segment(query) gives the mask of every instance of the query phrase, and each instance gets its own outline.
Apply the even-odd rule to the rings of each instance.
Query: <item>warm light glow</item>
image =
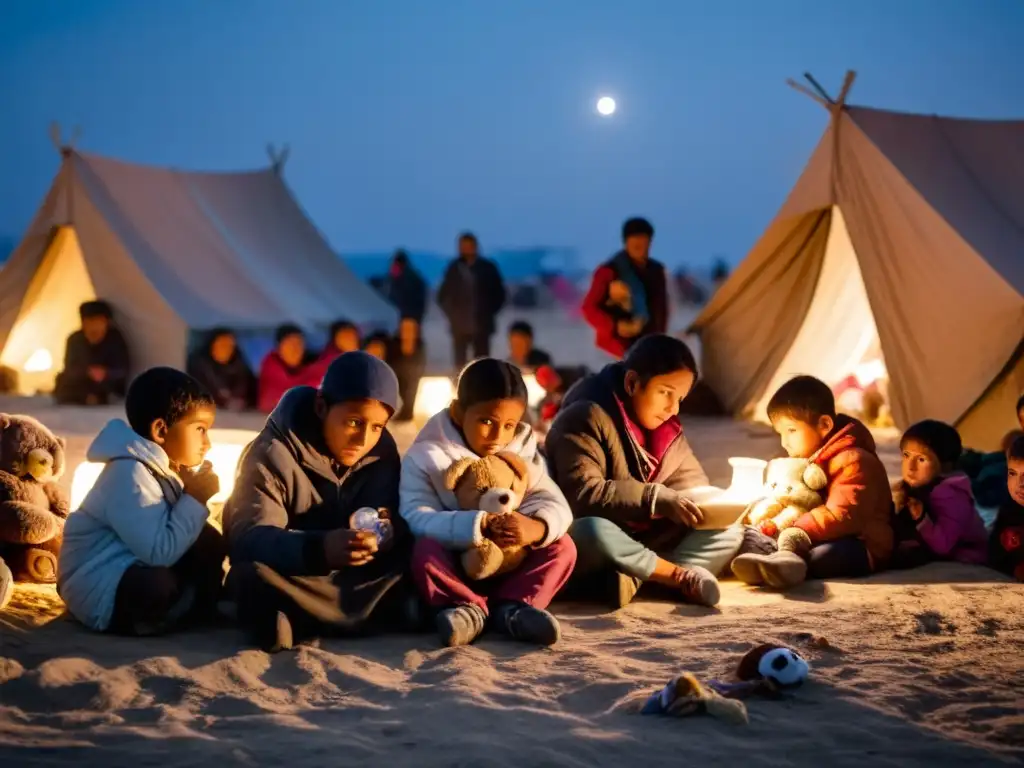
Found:
[[[453,383],[448,377],[438,376],[424,377],[420,380],[414,406],[414,417],[428,419],[448,407],[455,394]]]
[[[732,481],[725,494],[740,500],[753,501],[763,496],[764,474],[768,462],[760,459],[741,457],[732,457],[728,460],[733,469]]]
[[[45,348],[35,349],[23,365],[23,370],[27,373],[39,373],[51,370],[53,365],[53,359],[51,353]]]
[[[874,359],[863,362],[854,369],[854,376],[862,388],[865,388],[871,384],[887,376],[887,371],[883,360],[879,359]]]
[[[531,407],[537,407],[547,394],[543,387],[537,381],[536,374],[531,373],[522,375],[525,382],[528,394],[528,402]]]
[[[234,487],[236,470],[243,450],[259,433],[251,430],[229,429],[214,429],[210,431],[212,445],[205,458],[211,462],[220,482],[220,491],[209,500],[210,504],[223,504],[230,495]],[[73,474],[71,493],[71,509],[76,510],[94,485],[104,466],[102,463],[83,462],[76,467]]]
[[[615,100],[609,96],[604,96],[598,99],[596,107],[599,113],[604,116],[611,116],[616,110],[617,106]]]

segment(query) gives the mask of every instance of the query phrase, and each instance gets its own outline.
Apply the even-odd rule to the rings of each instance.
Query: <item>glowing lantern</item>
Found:
[[[733,457],[728,459],[733,471],[730,486],[725,490],[712,486],[700,486],[684,491],[687,498],[699,505],[704,515],[704,521],[697,527],[703,529],[720,529],[728,527],[737,522],[749,504],[763,497],[763,477],[767,462],[757,458]]]
[[[422,377],[419,384],[414,405],[414,418],[426,420],[448,407],[455,394],[454,385],[448,377],[438,376]]]
[[[237,466],[244,448],[257,436],[257,432],[250,430],[228,429],[214,429],[210,431],[211,447],[205,458],[211,462],[220,482],[220,491],[208,501],[212,505],[222,505],[230,495],[234,487]],[[71,493],[71,509],[77,509],[93,486],[105,465],[86,461],[78,465],[73,473]]]
[[[767,465],[766,461],[754,458],[732,457],[728,460],[733,470],[731,484],[725,493],[747,503],[754,501],[763,496],[764,473]]]
[[[543,400],[547,393],[544,389],[538,382],[535,373],[523,374],[523,378],[527,388],[529,406],[536,407]]]
[[[27,373],[40,373],[50,371],[53,365],[53,359],[51,354],[47,349],[41,348],[34,351],[25,362],[22,369]]]

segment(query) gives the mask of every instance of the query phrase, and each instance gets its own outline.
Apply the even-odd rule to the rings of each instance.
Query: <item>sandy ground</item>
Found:
[[[1014,763],[1024,758],[1024,588],[984,569],[945,565],[855,582],[811,583],[785,596],[726,582],[721,607],[709,610],[644,600],[612,615],[597,606],[556,604],[565,639],[554,649],[536,650],[489,637],[469,648],[440,649],[432,635],[326,641],[272,657],[248,647],[242,634],[230,626],[162,638],[139,640],[92,635],[66,617],[52,587],[19,587],[12,604],[0,617],[0,766],[72,765],[140,766],[367,765],[424,766],[624,766],[627,762],[725,764],[922,766]],[[678,721],[635,714],[644,697],[684,669],[707,678],[728,675],[744,651],[763,640],[792,644],[813,664],[810,682],[779,700],[753,700],[747,726],[728,725],[703,716]],[[730,455],[770,457],[778,442],[762,426],[694,419],[686,428],[714,483],[728,484]],[[69,439],[69,466],[82,460],[87,442],[112,411],[56,410],[39,400],[0,400],[0,411],[33,413]],[[227,416],[217,426],[259,428],[260,416]],[[893,436],[880,437],[889,470],[897,470]],[[401,429],[398,442],[407,446],[413,433]]]

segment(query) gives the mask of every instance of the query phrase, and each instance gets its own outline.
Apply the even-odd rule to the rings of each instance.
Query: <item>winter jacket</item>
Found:
[[[168,567],[174,565],[196,541],[209,515],[207,507],[191,496],[184,494],[181,479],[171,468],[168,456],[160,446],[139,436],[124,420],[113,419],[101,430],[87,451],[87,461],[106,464],[80,506],[69,515],[65,524],[63,545],[59,558],[58,592],[72,614],[85,625],[100,631],[108,629],[112,617],[117,589],[124,572],[134,564]]]
[[[105,337],[97,344],[91,344],[80,329],[67,338],[63,371],[58,376],[54,394],[58,402],[71,403],[84,403],[88,395],[95,395],[103,399],[108,395],[123,396],[126,390],[130,363],[128,347],[118,327],[110,326]],[[106,368],[106,378],[101,382],[94,382],[88,375],[88,369],[93,366]]]
[[[668,325],[668,304],[666,279],[664,266],[659,262],[649,259],[644,267],[640,277],[645,287],[649,317],[648,322],[637,336],[626,339],[617,334],[617,321],[629,319],[630,313],[608,306],[609,285],[614,281],[622,279],[615,257],[599,267],[594,273],[590,287],[582,302],[582,313],[587,323],[595,330],[597,347],[620,360],[632,344],[643,336],[658,333],[665,333]]]
[[[990,537],[988,562],[991,567],[1020,581],[1024,581],[1024,507],[1011,500],[1000,507]]]
[[[314,360],[294,368],[287,366],[275,349],[263,359],[259,375],[257,408],[266,414],[273,411],[285,392],[295,387],[307,386],[314,387],[318,386],[329,363],[325,360],[320,361]]]
[[[841,414],[836,419],[833,431],[824,444],[810,459],[826,473],[825,503],[798,518],[793,525],[804,530],[815,544],[853,536],[860,538],[865,544],[873,570],[884,568],[891,556],[894,544],[892,524],[893,502],[885,468],[877,454],[874,440],[867,428],[857,419]]]
[[[940,479],[927,493],[924,503],[925,514],[914,525],[915,537],[937,557],[970,564],[985,564],[988,554],[988,539],[984,524],[977,511],[971,491],[970,479],[961,472]],[[906,510],[897,510],[898,518],[908,514]]]
[[[453,260],[447,268],[436,298],[438,304],[444,312],[455,335],[492,335],[495,329],[495,317],[505,304],[506,298],[505,286],[497,264],[479,255],[472,264],[460,257]]]
[[[663,494],[678,494],[693,487],[709,485],[708,478],[685,437],[677,419],[670,419],[641,443],[624,407],[623,381],[626,368],[620,363],[614,363],[578,382],[567,393],[546,437],[546,450],[555,480],[565,493],[575,518],[600,517],[613,521],[636,539],[659,551],[675,545],[689,530],[675,521],[655,517],[655,501]]]
[[[247,408],[255,405],[256,396],[256,379],[242,355],[237,351],[230,361],[224,364],[219,363],[212,358],[207,350],[199,350],[189,357],[187,364],[187,372],[202,384],[213,396],[218,407],[228,407],[235,403],[241,403]]]
[[[384,294],[390,303],[397,308],[402,318],[414,318],[418,323],[422,323],[426,310],[427,286],[421,275],[412,267],[407,264],[397,269],[393,265],[384,285]]]
[[[481,525],[485,512],[478,510],[461,510],[454,493],[445,486],[445,474],[448,468],[461,457],[480,458],[466,446],[463,438],[446,410],[437,414],[427,422],[403,458],[400,491],[400,512],[416,537],[431,538],[452,549],[465,550],[484,541]],[[527,491],[518,510],[522,514],[542,520],[547,526],[546,536],[534,547],[545,547],[564,536],[573,518],[565,498],[550,476],[531,427],[521,422],[513,440],[504,450],[516,454],[526,462],[529,472]]]

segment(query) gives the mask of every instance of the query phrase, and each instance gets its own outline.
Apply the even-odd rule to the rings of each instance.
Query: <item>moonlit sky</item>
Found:
[[[669,263],[705,263],[717,252],[736,262],[746,252],[780,204],[827,123],[825,110],[783,84],[809,70],[834,94],[847,67],[859,70],[850,101],[877,107],[980,117],[1024,117],[1024,3],[1019,0],[793,0],[702,3],[679,0],[517,0],[0,0],[0,235],[21,235],[59,164],[47,131],[50,120],[83,127],[80,148],[140,162],[206,169],[247,168],[266,164],[266,142],[291,144],[286,181],[339,252],[387,251],[396,246],[449,253],[459,229],[475,229],[485,248],[543,245],[574,246],[587,265],[616,250],[621,220],[636,213],[650,217],[658,230],[654,254]],[[596,98],[613,95],[619,108],[609,119],[595,113]]]

